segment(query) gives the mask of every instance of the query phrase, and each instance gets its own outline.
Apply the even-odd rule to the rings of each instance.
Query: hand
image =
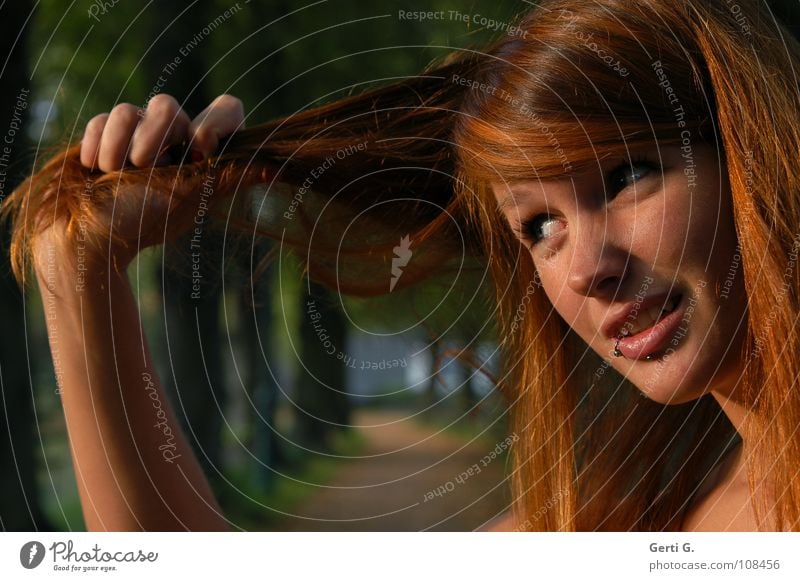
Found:
[[[152,97],[145,111],[131,104],[118,104],[111,112],[98,115],[88,121],[81,144],[80,160],[83,165],[89,168],[98,168],[105,173],[121,169],[127,160],[136,167],[146,167],[165,162],[163,154],[172,145],[188,142],[194,155],[190,161],[201,161],[216,151],[220,139],[245,126],[242,101],[229,95],[220,95],[192,121],[172,96],[161,94]]]
[[[106,172],[122,169],[128,163],[139,169],[170,162],[165,153],[169,147],[186,142],[190,147],[192,159],[187,161],[200,161],[215,153],[221,138],[244,126],[243,106],[240,100],[227,94],[218,97],[192,121],[172,96],[161,94],[152,98],[145,110],[129,104],[119,104],[111,112],[95,116],[87,123],[80,151],[80,163],[86,167]],[[175,222],[173,212],[178,205],[172,192],[145,187],[146,179],[139,185],[126,185],[124,180],[113,198],[102,201],[89,197],[94,203],[90,210],[93,224],[99,224],[105,235],[114,234],[111,245],[103,249],[102,255],[91,255],[90,249],[75,249],[69,244],[65,226],[53,224],[39,235],[35,241],[36,270],[43,270],[45,257],[51,262],[53,254],[62,259],[75,259],[77,255],[98,266],[94,271],[103,272],[99,265],[112,263],[118,272],[125,268],[141,249],[161,243],[165,236],[161,225]],[[63,260],[66,265],[76,260]]]

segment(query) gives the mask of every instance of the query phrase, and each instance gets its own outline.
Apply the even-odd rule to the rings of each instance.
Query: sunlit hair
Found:
[[[462,50],[420,76],[243,131],[226,143],[219,156],[206,163],[99,175],[80,167],[75,146],[52,159],[4,202],[3,212],[16,218],[11,250],[16,273],[22,278],[35,234],[56,219],[68,220],[72,231],[102,248],[110,233],[98,228],[81,192],[90,188],[94,205],[112,199],[119,187],[141,184],[175,196],[182,204],[197,204],[193,195],[210,173],[214,175],[214,211],[233,216],[244,234],[269,236],[293,245],[312,276],[341,292],[370,295],[388,292],[383,272],[399,237],[409,232],[423,250],[399,283],[407,286],[459,261],[465,253],[490,267],[496,292],[497,324],[505,367],[497,383],[510,405],[511,431],[520,437],[513,449],[512,487],[516,526],[521,530],[680,530],[693,491],[739,436],[708,394],[695,402],[671,406],[654,403],[609,369],[599,378],[596,372],[604,363],[560,319],[539,287],[531,258],[497,211],[490,183],[527,179],[560,177],[643,145],[709,143],[719,148],[729,179],[748,305],[747,338],[741,358],[747,364],[736,390],[760,422],[746,422],[744,436],[757,444],[750,485],[765,475],[774,487],[778,510],[768,515],[755,505],[758,520],[771,519],[783,530],[800,530],[800,485],[797,479],[800,403],[794,383],[800,374],[800,344],[794,330],[798,307],[797,246],[800,109],[797,87],[798,46],[757,1],[739,0],[737,13],[721,2],[596,1],[546,1],[522,19],[518,30],[481,51]],[[322,160],[356,143],[367,143],[364,150],[335,162],[294,207],[298,213],[285,219],[298,188]],[[253,217],[252,186],[261,186],[270,202]],[[191,226],[177,220],[176,211],[167,240]]]
[[[799,408],[794,384],[798,376],[798,340],[793,328],[797,309],[798,269],[793,267],[792,250],[797,235],[800,122],[797,94],[798,44],[752,1],[739,3],[743,11],[734,13],[726,3],[686,2],[545,2],[522,21],[525,37],[509,40],[493,53],[472,86],[479,87],[465,99],[456,129],[460,175],[472,213],[492,242],[492,264],[508,361],[506,391],[514,398],[513,427],[523,436],[515,450],[514,484],[520,525],[535,530],[679,530],[692,492],[737,436],[710,394],[688,404],[665,406],[647,400],[612,373],[598,374],[604,363],[557,318],[543,292],[533,292],[525,325],[514,329],[515,309],[525,301],[535,274],[531,261],[496,211],[488,183],[560,177],[615,154],[627,159],[636,147],[672,143],[686,148],[705,142],[719,147],[727,165],[748,305],[748,334],[741,360],[747,364],[736,391],[762,423],[748,422],[744,431],[759,454],[749,485],[766,473],[774,484],[779,504],[772,517],[780,528],[796,530],[800,521],[800,485],[797,478]],[[763,523],[763,507],[756,507],[758,520]],[[781,292],[782,283],[789,282],[789,293]]]

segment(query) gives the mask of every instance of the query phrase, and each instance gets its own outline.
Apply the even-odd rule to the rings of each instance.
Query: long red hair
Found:
[[[311,276],[342,292],[373,295],[388,291],[385,273],[396,241],[410,232],[419,251],[398,284],[409,285],[470,255],[491,270],[496,292],[499,336],[505,366],[498,385],[509,401],[514,435],[512,488],[518,529],[545,531],[604,530],[679,530],[692,492],[738,436],[710,395],[683,405],[665,406],[649,401],[609,368],[559,318],[538,286],[533,262],[500,217],[489,184],[495,181],[563,176],[599,159],[645,142],[680,143],[685,137],[718,145],[726,161],[748,303],[745,366],[738,388],[757,421],[747,421],[743,436],[757,443],[750,484],[766,476],[774,487],[779,509],[769,516],[781,530],[800,530],[800,485],[797,479],[800,402],[793,384],[800,373],[796,332],[800,268],[787,268],[796,258],[794,225],[800,224],[798,201],[800,110],[795,72],[800,64],[799,46],[756,0],[739,0],[739,11],[698,1],[546,1],[522,19],[517,29],[482,50],[464,49],[416,77],[237,133],[209,163],[98,175],[80,166],[75,146],[54,157],[4,201],[2,211],[16,220],[12,241],[14,271],[22,278],[35,235],[57,219],[88,229],[90,241],[101,248],[110,235],[81,200],[81,191],[91,184],[93,204],[107,203],[125,185],[144,184],[179,201],[167,240],[191,227],[179,205],[197,203],[191,194],[213,173],[213,211],[234,221],[246,235],[267,235],[290,243],[305,262]],[[263,206],[252,201],[256,185],[266,193]],[[323,173],[316,171],[332,155],[335,159]],[[765,507],[755,506],[760,522]]]

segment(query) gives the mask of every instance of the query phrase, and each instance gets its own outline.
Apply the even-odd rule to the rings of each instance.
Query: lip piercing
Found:
[[[618,349],[619,342],[621,338],[617,338],[617,342],[612,353],[612,355],[616,357],[620,357],[624,354]],[[654,360],[656,358],[654,354],[650,354],[644,357],[644,359],[648,361]]]
[[[620,340],[628,335],[629,331],[627,327],[623,327],[620,331],[616,339],[616,343],[613,350],[612,354],[616,357],[620,357],[623,355],[619,348],[619,344]]]
[[[627,326],[623,326],[620,330],[616,338],[616,342],[612,354],[615,357],[622,357],[623,353],[619,349],[619,344],[621,340],[626,337],[630,334],[630,330]],[[650,354],[644,357],[645,360],[650,361],[656,359],[655,354]]]
[[[622,357],[623,355],[619,348],[619,343],[622,338],[626,337],[629,333],[628,328],[623,328],[620,332],[616,339],[616,342],[612,354],[615,357]],[[653,354],[649,354],[643,358],[648,361],[654,360],[657,357]]]

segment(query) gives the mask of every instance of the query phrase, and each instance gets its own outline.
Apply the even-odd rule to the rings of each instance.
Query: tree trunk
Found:
[[[245,370],[244,382],[251,398],[253,410],[248,414],[250,440],[249,444],[256,461],[251,475],[255,485],[262,490],[269,490],[274,482],[274,472],[269,469],[283,462],[283,456],[275,430],[275,411],[278,398],[278,387],[276,381],[276,369],[271,365],[273,348],[271,334],[272,328],[271,291],[275,265],[273,264],[250,285],[246,283],[240,296],[240,318],[242,322],[242,352]],[[271,246],[266,240],[256,244],[253,254],[253,268],[254,270]],[[247,273],[251,270],[248,265],[244,265]]]
[[[350,404],[346,391],[346,367],[349,355],[346,350],[346,321],[334,297],[324,287],[310,282],[310,293],[306,291],[300,312],[300,356],[297,389],[297,418],[300,443],[315,450],[331,448],[333,434],[349,426],[350,414]]]
[[[37,419],[35,413],[34,390],[30,380],[35,371],[26,365],[29,361],[27,349],[28,339],[26,335],[23,298],[20,290],[10,273],[8,258],[8,231],[3,229],[0,233],[3,251],[0,255],[0,318],[3,322],[3,332],[0,336],[0,396],[4,405],[0,417],[0,495],[0,530],[13,531],[52,530],[44,518],[36,478],[38,445],[36,441]],[[31,104],[31,85],[27,70],[28,58],[26,47],[28,27],[24,24],[32,9],[30,1],[19,1],[5,4],[0,12],[0,46],[6,61],[2,74],[3,90],[0,94],[0,130],[2,142],[0,149],[0,199],[9,194],[29,169],[28,161],[22,156],[28,144],[25,136],[27,115]],[[49,392],[50,397],[58,397]]]

